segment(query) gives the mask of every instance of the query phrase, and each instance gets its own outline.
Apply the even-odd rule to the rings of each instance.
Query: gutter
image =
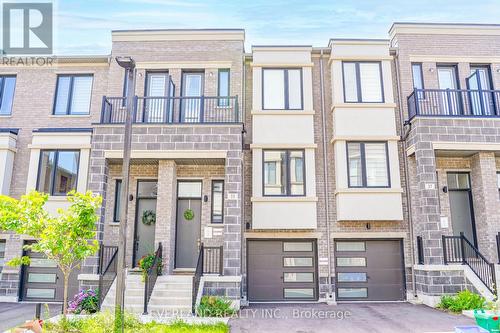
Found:
[[[409,184],[410,178],[408,177],[409,173],[408,168],[408,157],[406,153],[407,146],[406,145],[406,140],[410,132],[411,126],[406,131],[403,112],[403,98],[400,86],[400,68],[398,59],[399,53],[397,48],[391,48],[390,52],[394,59],[396,71],[396,86],[399,103],[400,128],[401,132],[400,140],[402,144],[403,158],[403,164],[405,184],[406,189],[405,193],[407,205],[407,211],[408,225],[410,237],[410,248],[411,254],[410,258],[411,268],[411,280],[413,296],[416,298],[417,296],[415,278],[415,273],[414,269],[415,261],[414,234],[414,228],[412,218],[411,188]]]
[[[322,123],[323,151],[323,172],[324,182],[325,202],[326,224],[327,238],[328,260],[328,293],[327,298],[332,299],[335,303],[335,294],[332,290],[331,261],[332,263],[331,252],[331,242],[330,219],[330,215],[329,204],[330,200],[329,196],[328,185],[329,176],[328,171],[328,153],[327,155],[328,142],[326,128],[327,124],[326,120],[325,107],[324,75],[324,68],[323,61],[324,51],[322,48],[320,51],[320,86],[321,108]]]

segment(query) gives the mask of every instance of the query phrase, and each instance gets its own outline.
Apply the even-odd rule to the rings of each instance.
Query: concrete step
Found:
[[[178,289],[170,290],[159,290],[155,288],[152,294],[152,297],[161,297],[159,298],[168,297],[182,297],[191,298],[192,294],[192,290],[191,289],[185,290],[176,290]]]
[[[149,305],[155,305],[162,306],[160,305],[171,306],[183,306],[187,307],[191,306],[192,302],[192,299],[187,297],[152,297],[149,302]]]

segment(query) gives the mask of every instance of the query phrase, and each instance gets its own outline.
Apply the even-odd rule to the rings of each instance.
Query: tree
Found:
[[[44,254],[47,258],[53,260],[62,271],[64,278],[63,315],[67,315],[68,299],[68,283],[71,272],[80,265],[81,261],[97,252],[99,245],[95,238],[96,232],[96,224],[98,220],[97,209],[101,206],[102,198],[89,191],[85,194],[72,191],[67,194],[70,205],[67,209],[59,209],[54,217],[43,208],[49,195],[33,191],[18,200],[7,196],[0,196],[0,230],[9,231],[19,234],[28,235],[36,238],[36,242],[24,246],[24,249]],[[29,257],[24,256],[13,259],[8,264],[14,266],[29,264]]]

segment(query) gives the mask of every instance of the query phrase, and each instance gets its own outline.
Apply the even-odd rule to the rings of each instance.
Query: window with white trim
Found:
[[[303,109],[303,98],[302,69],[296,68],[283,69],[265,68],[262,72],[263,110],[298,110]]]
[[[387,142],[347,142],[347,149],[348,173],[348,181],[349,187],[390,187],[389,170]]]
[[[76,189],[77,183],[80,151],[76,150],[42,150],[40,154],[39,171],[37,183],[37,190],[54,196],[60,196],[65,195],[72,190]]]
[[[344,101],[347,103],[379,103],[384,102],[382,79],[381,64],[380,62],[343,62]]]
[[[56,94],[53,113],[56,115],[88,115],[90,112],[91,94],[93,79],[93,75],[59,75],[57,81]]]

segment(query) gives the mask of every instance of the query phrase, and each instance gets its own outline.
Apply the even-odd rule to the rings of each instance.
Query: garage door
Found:
[[[250,301],[292,301],[317,300],[318,296],[317,287],[317,275],[316,242],[313,240],[249,240],[247,244],[248,274],[248,297]]]
[[[336,282],[337,301],[397,301],[404,300],[405,291],[404,284],[404,271],[402,249],[402,242],[398,240],[337,240],[335,244]]]
[[[25,251],[24,255],[31,257],[29,266],[23,266],[21,300],[26,301],[51,302],[61,302],[63,299],[63,282],[64,280],[62,272],[53,261],[46,258],[43,254],[29,251]],[[71,300],[78,291],[77,270],[74,270],[70,276],[69,283],[68,296]]]

